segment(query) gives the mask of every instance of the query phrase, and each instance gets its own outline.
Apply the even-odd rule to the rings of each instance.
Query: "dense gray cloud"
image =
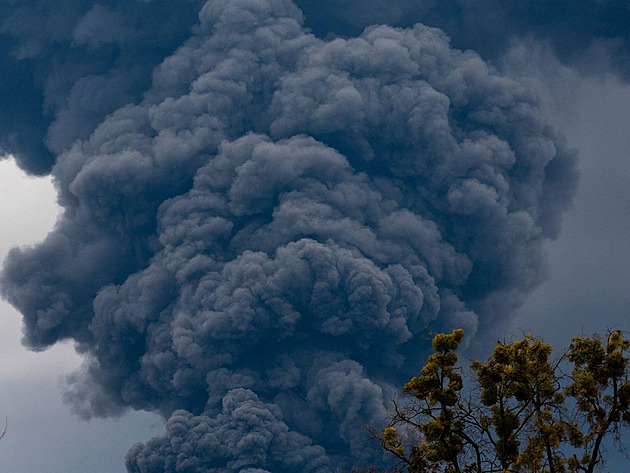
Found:
[[[464,327],[470,336],[501,323],[545,275],[542,241],[557,236],[561,214],[568,207],[576,185],[575,155],[543,120],[534,91],[499,74],[474,53],[452,49],[444,32],[420,25],[408,29],[375,26],[354,38],[323,40],[305,31],[301,11],[288,0],[214,0],[203,5],[194,34],[156,68],[141,100],[117,108],[89,133],[63,145],[53,172],[63,213],[53,232],[39,245],[10,252],[1,279],[3,295],[24,314],[25,344],[41,350],[61,340],[74,339],[87,360],[82,370],[69,377],[66,397],[83,417],[113,415],[128,407],[160,411],[168,420],[166,436],[132,448],[126,461],[130,472],[197,471],[245,472],[330,471],[349,458],[367,462],[373,450],[362,426],[381,422],[396,386],[418,370],[429,331]],[[131,34],[117,9],[109,8],[101,28],[92,25],[101,14],[84,15],[73,39],[91,48]],[[62,120],[53,125],[62,130],[71,124]],[[217,447],[216,438],[230,441]],[[115,36],[107,28],[119,25]]]
[[[190,34],[203,0],[168,1],[64,0],[0,0],[0,89],[3,93],[0,103],[0,155],[8,153],[15,155],[21,167],[32,173],[41,174],[49,172],[57,155],[68,149],[78,139],[85,140],[107,114],[130,102],[139,102],[150,83],[153,68],[171,54]],[[626,79],[630,73],[630,12],[627,0],[538,1],[472,0],[298,0],[298,5],[305,13],[307,26],[320,38],[331,35],[356,36],[373,23],[408,27],[418,22],[441,28],[451,36],[456,47],[475,50],[487,59],[496,60],[518,39],[549,44],[562,61],[596,74],[615,72]]]
[[[531,40],[549,45],[562,61],[590,74],[615,73],[626,79],[630,78],[630,3],[626,0],[558,0],[554,1],[488,0],[297,0],[298,5],[305,11],[308,26],[321,35],[333,34],[348,35],[359,34],[366,26],[383,23],[398,26],[410,26],[418,22],[441,28],[451,36],[455,45],[460,48],[472,49],[489,59],[495,59],[512,47],[514,40]]]
[[[244,473],[291,473],[295,472],[314,473],[330,472],[329,463],[323,448],[311,445],[307,438],[289,430],[281,420],[281,413],[277,406],[263,404],[252,391],[241,389],[230,390],[223,400],[221,413],[214,418],[203,416],[194,416],[189,412],[181,410],[174,412],[166,425],[166,435],[149,441],[146,445],[137,444],[128,453],[127,468],[130,473],[151,473],[157,471],[180,473],[209,473],[231,471],[240,471]]]
[[[46,0],[0,0],[0,88],[2,95],[0,102],[0,155],[11,153],[23,169],[36,174],[48,173],[54,163],[54,156],[66,149],[76,140],[87,138],[105,116],[125,104],[139,99],[150,83],[151,71],[190,34],[190,27],[195,23],[202,0],[186,0],[175,3],[167,0],[137,1],[104,0],[97,3],[89,0],[68,0],[53,2]]]

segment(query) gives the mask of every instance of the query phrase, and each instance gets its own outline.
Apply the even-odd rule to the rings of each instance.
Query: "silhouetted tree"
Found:
[[[464,336],[463,330],[459,329],[449,334],[437,334],[433,340],[433,351],[419,375],[404,384],[402,397],[394,402],[394,410],[390,424],[375,436],[383,448],[397,457],[410,473],[592,473],[604,463],[603,441],[610,436],[616,443],[621,440],[620,429],[630,423],[630,387],[628,365],[629,340],[618,330],[609,332],[606,337],[575,337],[567,351],[555,361],[551,360],[552,346],[528,334],[521,340],[511,343],[499,342],[485,362],[473,361],[470,366],[471,388],[465,389],[456,351]]]

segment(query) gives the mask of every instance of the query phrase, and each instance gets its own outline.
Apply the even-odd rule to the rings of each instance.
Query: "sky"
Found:
[[[487,352],[497,338],[512,338],[528,330],[562,348],[574,335],[625,327],[630,299],[630,190],[629,134],[630,108],[627,62],[628,9],[620,2],[581,2],[577,7],[540,10],[537,1],[524,10],[506,1],[490,12],[473,1],[430,3],[371,1],[369,10],[355,2],[189,1],[175,9],[167,2],[6,2],[0,30],[0,66],[13,72],[0,80],[0,147],[8,156],[0,165],[0,250],[6,259],[0,280],[2,329],[0,409],[9,416],[9,431],[0,444],[0,470],[14,472],[86,472],[329,472],[348,462],[370,462],[377,458],[362,434],[361,422],[381,422],[393,392],[423,361],[431,331],[465,327],[468,357]],[[32,22],[33,12],[50,18],[43,29]],[[625,471],[618,456],[610,471]]]
[[[547,244],[550,278],[536,290],[523,307],[518,310],[514,321],[515,327],[526,329],[531,326],[535,332],[561,346],[566,346],[573,334],[603,333],[608,329],[625,328],[628,318],[630,275],[630,255],[627,237],[630,227],[630,209],[628,194],[630,179],[630,162],[627,158],[630,140],[626,131],[630,120],[630,87],[613,79],[603,81],[591,80],[580,80],[572,90],[576,98],[565,106],[565,133],[570,143],[580,151],[581,182],[572,210],[568,213],[559,240]]]

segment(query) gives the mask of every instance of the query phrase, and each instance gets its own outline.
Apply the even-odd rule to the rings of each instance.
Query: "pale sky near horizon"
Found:
[[[573,335],[603,333],[608,329],[629,329],[630,309],[630,160],[628,155],[630,151],[630,86],[613,80],[601,81],[591,79],[581,81],[573,91],[574,96],[555,120],[566,136],[570,145],[579,150],[581,179],[573,207],[564,218],[562,231],[558,240],[547,244],[550,276],[528,299],[526,304],[516,313],[513,324],[516,330],[532,327],[538,335],[558,345],[566,346]]]

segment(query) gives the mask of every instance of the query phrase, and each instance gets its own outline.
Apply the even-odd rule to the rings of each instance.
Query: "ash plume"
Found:
[[[397,26],[407,27],[419,22],[443,29],[452,39],[456,47],[475,50],[488,60],[496,61],[518,42],[534,42],[553,51],[560,61],[578,69],[583,73],[598,76],[610,74],[618,76],[627,81],[630,77],[630,5],[628,0],[568,0],[546,1],[495,0],[296,0],[305,13],[307,25],[320,35],[338,35],[345,36],[359,34],[366,26],[385,23]]]
[[[83,417],[116,415],[128,408],[158,411],[167,419],[165,435],[132,447],[125,461],[129,472],[331,472],[346,462],[368,462],[375,448],[367,443],[363,425],[381,423],[394,390],[418,370],[429,331],[463,327],[470,336],[499,325],[544,277],[543,241],[558,235],[560,217],[569,204],[577,182],[576,156],[543,120],[534,91],[498,73],[474,52],[453,49],[443,31],[418,24],[406,29],[373,25],[355,38],[320,39],[305,28],[302,12],[289,0],[213,0],[203,4],[191,35],[154,69],[146,89],[125,95],[126,102],[70,140],[70,129],[52,170],[63,212],[55,228],[39,246],[11,250],[0,279],[2,294],[24,315],[25,344],[40,351],[62,340],[73,339],[86,360],[82,369],[68,377],[66,398]],[[111,38],[104,30],[87,44]],[[61,119],[54,130],[73,126]]]
[[[0,102],[0,157],[11,153],[20,167],[33,174],[49,174],[57,155],[78,140],[86,139],[105,116],[127,103],[139,100],[149,85],[153,68],[176,49],[190,34],[190,28],[197,20],[197,13],[203,2],[199,0],[186,0],[175,2],[164,0],[128,1],[103,0],[98,2],[87,0],[0,0],[0,89],[3,93]]]
[[[0,0],[0,90],[4,91],[0,105],[0,156],[13,155],[20,167],[33,174],[49,174],[57,156],[73,145],[76,140],[86,140],[106,116],[128,103],[138,103],[151,85],[152,71],[190,36],[204,0],[132,0],[128,1],[106,0]],[[504,0],[297,0],[297,5],[305,12],[305,26],[320,38],[359,36],[367,26],[382,24],[398,27],[409,27],[418,22],[444,30],[452,39],[455,47],[474,50],[487,60],[497,63],[518,42],[533,43],[554,52],[562,62],[594,75],[614,74],[626,80],[630,77],[630,13],[627,0],[565,0],[552,2]]]

